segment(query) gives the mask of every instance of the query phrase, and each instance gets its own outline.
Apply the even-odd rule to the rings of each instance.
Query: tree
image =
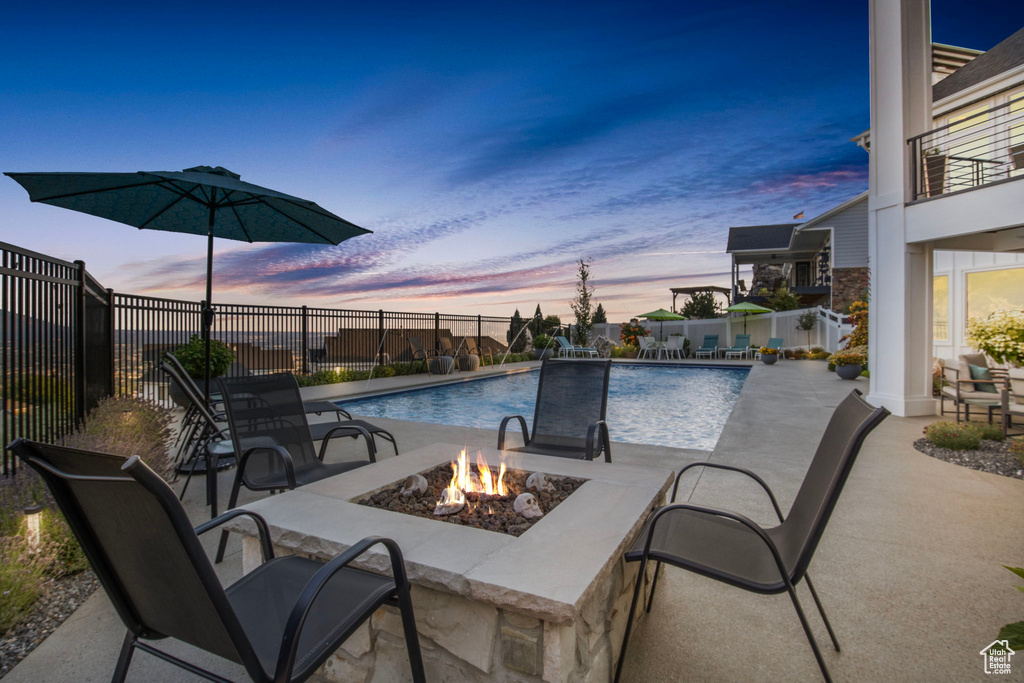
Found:
[[[805,312],[798,317],[796,329],[807,332],[808,346],[810,348],[810,332],[815,329],[817,323],[818,315],[817,311],[812,309]]]
[[[549,336],[553,335],[561,328],[562,324],[559,316],[555,315],[550,315],[545,317],[544,317],[540,324],[541,334],[545,334]]]
[[[518,309],[516,309],[511,319],[510,327],[507,333],[507,341],[510,346],[510,351],[514,353],[520,353],[524,351],[526,342],[525,335],[521,334],[526,325],[526,321],[522,318]]]
[[[603,308],[602,304],[599,303],[594,313],[592,322],[595,324],[606,324],[608,323],[606,312]]]
[[[685,302],[680,312],[681,315],[691,319],[705,319],[716,318],[720,316],[721,309],[721,305],[715,298],[713,292],[709,291],[701,291],[691,295],[690,299]]]
[[[575,324],[573,336],[573,343],[586,346],[593,326],[593,313],[591,302],[594,288],[589,285],[591,259],[580,258],[577,262],[578,267],[575,299],[569,304],[575,316]]]
[[[531,332],[534,337],[542,333],[543,314],[542,314],[540,306],[538,302],[531,324]]]
[[[798,297],[791,293],[787,287],[782,286],[773,293],[770,299],[766,302],[766,306],[776,311],[784,311],[795,310],[802,307]]]

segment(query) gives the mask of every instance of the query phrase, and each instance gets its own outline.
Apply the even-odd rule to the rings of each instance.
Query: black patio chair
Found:
[[[605,461],[611,463],[610,440],[606,419],[607,400],[611,360],[547,359],[542,364],[535,407],[532,436],[528,430],[525,420],[521,415],[506,416],[499,426],[498,449],[580,459],[593,460],[603,452]],[[519,420],[525,446],[506,449],[504,445],[507,426],[512,419]]]
[[[127,630],[112,678],[114,682],[124,681],[136,648],[209,680],[225,682],[224,678],[142,641],[174,638],[243,666],[251,680],[263,683],[306,680],[382,604],[396,605],[400,611],[414,681],[425,681],[405,566],[399,546],[389,538],[367,537],[328,563],[297,556],[274,557],[268,526],[261,516],[245,510],[233,510],[193,529],[183,508],[166,483],[136,456],[129,458],[17,440],[8,447],[43,477]],[[264,562],[259,567],[224,589],[200,543],[199,535],[243,514],[256,523]],[[392,578],[354,569],[347,566],[374,545],[383,545],[390,555]]]
[[[825,680],[832,680],[796,593],[795,586],[804,578],[837,652],[841,648],[806,570],[865,438],[890,412],[884,408],[875,408],[866,402],[858,390],[854,390],[834,411],[787,517],[783,517],[773,492],[757,474],[743,468],[708,462],[697,462],[682,468],[676,478],[671,504],[655,510],[624,558],[641,563],[614,679],[619,680],[648,561],[658,562],[646,610],[650,611],[662,563],[668,563],[750,591],[765,594],[788,592]],[[682,474],[693,467],[707,467],[743,473],[756,481],[767,493],[780,522],[778,526],[765,528],[737,513],[696,505],[674,502]]]
[[[313,447],[314,438],[308,424],[294,376],[289,373],[276,373],[262,376],[218,378],[217,383],[225,402],[231,439],[238,459],[238,468],[232,486],[228,508],[235,508],[241,485],[253,491],[271,491],[288,490],[346,472],[376,461],[376,451],[371,434],[364,427],[348,422],[326,423],[319,453]],[[336,436],[345,437],[354,435],[364,437],[367,450],[367,460],[324,464],[323,459],[330,440]],[[223,559],[228,531],[222,531],[216,559],[218,563]]]
[[[412,363],[418,360],[422,361],[428,374],[431,374],[429,362],[431,358],[438,355],[436,351],[427,351],[423,345],[420,337],[408,335],[406,338],[412,351]]]

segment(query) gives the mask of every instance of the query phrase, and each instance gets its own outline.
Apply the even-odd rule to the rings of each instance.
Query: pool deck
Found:
[[[836,681],[984,679],[979,651],[994,639],[1001,625],[1020,620],[1024,603],[1014,585],[1021,582],[999,565],[1021,565],[1024,552],[1015,524],[1024,514],[1024,481],[977,472],[930,458],[911,447],[929,418],[889,418],[868,438],[810,568],[844,650],[840,655],[825,646],[828,638],[815,613],[808,616]],[[818,669],[788,599],[783,596],[760,596],[671,568],[663,573],[656,603],[632,639],[623,677],[629,681],[821,680]],[[754,365],[714,452],[613,443],[614,461],[672,470],[699,459],[747,466],[761,474],[774,489],[784,510],[792,503],[830,412],[854,386],[866,390],[866,381],[843,382],[815,361],[781,361],[774,366]],[[109,681],[124,631],[102,590],[93,596],[5,679],[9,681]],[[692,475],[683,490],[689,501],[733,509],[767,524],[772,512],[757,486],[740,476],[720,471]],[[404,450],[444,441],[494,447],[496,431],[380,419],[375,421],[394,432]],[[136,654],[128,680],[187,681],[193,677],[144,653]],[[245,678],[239,667],[176,642],[167,648],[230,678]],[[217,570],[226,582],[238,578],[241,568],[238,539],[232,539],[229,556]],[[334,398],[358,394],[358,387],[337,386],[303,389],[305,398]],[[200,486],[194,486],[185,502],[197,523],[204,518]],[[417,376],[379,380],[392,389],[411,388],[431,380]],[[354,445],[339,445],[327,457],[358,454]],[[228,490],[233,472],[221,473],[221,491]],[[809,604],[805,586],[800,595]]]

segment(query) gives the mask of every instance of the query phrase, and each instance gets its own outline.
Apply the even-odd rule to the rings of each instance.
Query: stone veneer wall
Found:
[[[854,267],[852,268],[833,268],[832,273],[832,310],[839,312],[845,312],[850,304],[861,299],[864,293],[869,288],[869,267]]]

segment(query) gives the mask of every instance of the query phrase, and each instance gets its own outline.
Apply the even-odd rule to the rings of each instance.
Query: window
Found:
[[[1008,130],[1009,140],[1010,169],[1008,174],[1012,177],[1024,175],[1024,92],[1011,96],[1008,110],[1009,126]]]
[[[949,156],[948,175],[948,192],[976,186],[988,182],[991,169],[989,130],[988,125],[990,117],[985,106],[949,118],[950,127],[948,131]]]
[[[949,287],[949,275],[940,275],[933,277],[933,341],[949,341],[948,333]]]
[[[968,319],[976,317],[986,317],[997,310],[1003,309],[1024,310],[1024,267],[972,272],[966,273],[966,315]]]

